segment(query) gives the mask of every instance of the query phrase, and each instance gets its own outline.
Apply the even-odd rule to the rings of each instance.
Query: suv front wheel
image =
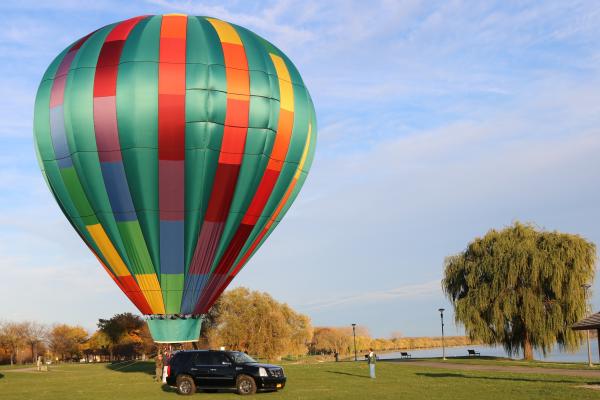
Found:
[[[246,395],[255,394],[257,389],[256,384],[254,380],[251,376],[245,375],[241,375],[237,377],[236,383],[237,393],[241,395]]]
[[[177,377],[176,383],[177,385],[177,393],[181,395],[193,395],[196,391],[196,386],[194,381],[192,377],[188,375],[182,375]]]

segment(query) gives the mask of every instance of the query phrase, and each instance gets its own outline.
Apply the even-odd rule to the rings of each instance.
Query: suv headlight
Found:
[[[267,377],[268,375],[266,369],[262,367],[259,367],[259,376],[263,377]]]

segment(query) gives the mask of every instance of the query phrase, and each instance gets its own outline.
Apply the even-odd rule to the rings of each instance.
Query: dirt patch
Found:
[[[589,389],[593,390],[600,391],[600,384],[585,384],[587,385],[582,385],[576,386],[574,387],[581,388]]]
[[[58,369],[48,369],[45,371],[39,371],[38,372],[37,367],[28,367],[30,368],[25,368],[11,369],[3,370],[4,373],[10,372],[27,373],[39,373],[52,371],[53,372],[57,372],[55,371],[61,372],[65,372]]]
[[[472,364],[462,364],[438,361],[412,361],[405,364],[415,366],[420,366],[432,368],[439,368],[452,370],[473,371],[487,371],[532,374],[536,374],[557,375],[579,377],[594,378],[600,379],[600,371],[577,370],[567,369],[562,369],[535,367],[511,366],[492,365]],[[396,362],[391,360],[389,361]]]

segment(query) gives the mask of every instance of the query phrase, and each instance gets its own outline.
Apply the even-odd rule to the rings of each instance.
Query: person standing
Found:
[[[160,351],[155,359],[155,381],[160,382],[162,381],[163,369],[163,357]]]
[[[372,348],[369,348],[369,353],[367,357],[370,371],[370,375],[371,379],[375,379],[375,370],[376,358],[376,354],[374,353]]]
[[[166,384],[167,382],[167,377],[168,367],[170,360],[171,357],[170,350],[166,350],[165,353],[163,360],[163,367],[162,382]]]

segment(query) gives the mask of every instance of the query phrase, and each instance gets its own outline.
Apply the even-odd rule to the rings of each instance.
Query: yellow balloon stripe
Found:
[[[291,83],[291,79],[286,65],[283,59],[279,56],[271,53],[270,55],[275,67],[277,74],[279,83],[280,91],[280,107],[286,110],[290,111],[294,111],[294,103],[293,88]]]
[[[267,232],[281,212],[287,202],[293,191],[296,185],[302,171],[307,158],[311,140],[311,125],[309,122],[308,133],[306,139],[305,144],[301,158],[293,179],[291,183],[277,207],[273,213],[265,227],[263,228],[263,232]]]
[[[87,225],[86,228],[102,254],[109,264],[111,268],[118,277],[129,276],[131,275],[129,271],[103,228],[100,224],[95,224],[91,225]],[[155,274],[141,274],[135,276],[137,282],[146,300],[150,306],[154,314],[164,314],[164,307],[160,285]]]
[[[290,184],[281,200],[269,219],[267,223],[248,249],[240,259],[230,275],[234,277],[245,264],[261,242],[283,209],[291,195],[298,181],[307,158],[310,146],[312,133],[311,132],[311,125],[309,122],[308,132],[301,159],[291,183]]]
[[[117,276],[129,276],[130,273],[126,266],[101,225],[99,224],[95,224],[91,225],[87,225],[86,227],[90,235],[93,239],[102,254],[109,264],[111,268]]]
[[[293,190],[297,180],[298,180],[303,169],[307,158],[311,140],[312,132],[311,125],[309,122],[308,132],[305,144],[301,158],[300,162],[294,176],[294,181],[288,190]]]
[[[234,44],[243,45],[241,39],[235,30],[231,25],[226,22],[217,19],[211,18],[206,19],[212,24],[216,31],[221,41],[224,42]]]
[[[156,274],[141,274],[137,275],[134,275],[145,297],[153,311],[154,314],[165,314],[165,309],[160,284],[157,278]]]

